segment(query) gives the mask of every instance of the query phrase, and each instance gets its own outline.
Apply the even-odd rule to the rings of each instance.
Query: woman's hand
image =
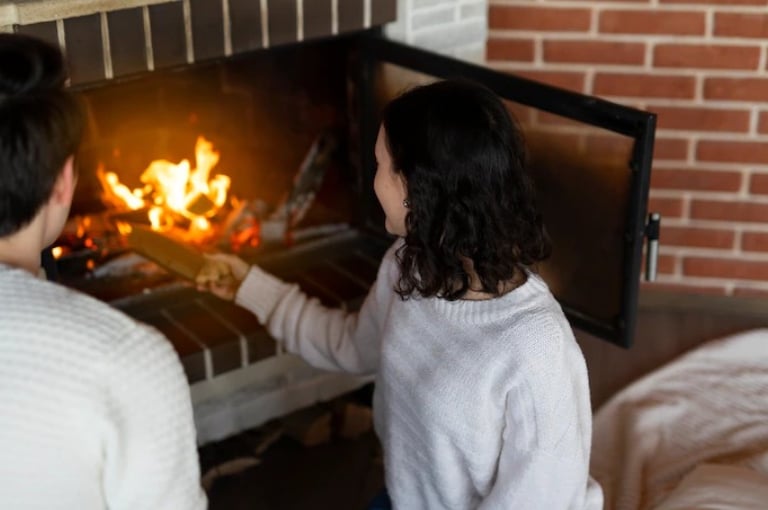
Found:
[[[235,298],[238,288],[248,273],[250,266],[244,261],[237,256],[226,254],[205,254],[205,262],[196,278],[196,283],[198,290],[210,292],[223,299],[231,301]]]

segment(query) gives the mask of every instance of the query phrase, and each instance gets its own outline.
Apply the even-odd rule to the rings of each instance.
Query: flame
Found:
[[[141,209],[144,205],[144,201],[141,196],[134,193],[126,186],[120,182],[116,173],[112,172],[106,172],[105,175],[106,182],[110,185],[112,192],[126,204],[130,209],[135,210]]]
[[[118,176],[113,172],[105,172],[100,167],[98,174],[108,199],[132,210],[148,208],[148,218],[153,229],[162,231],[172,228],[180,220],[187,219],[189,224],[188,233],[191,238],[199,239],[206,236],[211,230],[212,226],[208,218],[212,218],[225,205],[232,180],[226,175],[218,174],[211,177],[211,171],[219,163],[220,155],[211,142],[199,135],[195,148],[195,168],[185,159],[177,164],[164,159],[153,160],[140,176],[143,187],[131,190],[120,182]]]

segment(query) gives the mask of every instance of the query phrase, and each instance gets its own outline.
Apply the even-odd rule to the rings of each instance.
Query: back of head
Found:
[[[383,125],[395,170],[405,176],[410,207],[406,220],[407,226],[406,244],[400,255],[403,274],[400,284],[401,295],[416,291],[424,296],[439,295],[453,300],[464,294],[469,284],[465,261],[469,259],[486,292],[496,294],[500,283],[513,279],[522,267],[529,266],[549,256],[549,244],[536,203],[533,184],[526,167],[527,154],[522,132],[500,99],[490,90],[472,82],[460,80],[445,80],[412,89],[391,102],[384,111]]]
[[[83,132],[83,115],[81,105],[74,95],[65,90],[66,71],[62,54],[58,48],[35,38],[16,34],[0,33],[0,237],[11,235],[27,225],[50,198],[54,184],[68,157],[75,153]]]

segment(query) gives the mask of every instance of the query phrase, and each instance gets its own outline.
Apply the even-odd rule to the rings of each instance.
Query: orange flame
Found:
[[[207,218],[213,217],[226,202],[231,180],[228,176],[219,173],[211,178],[211,170],[218,164],[220,156],[209,141],[199,135],[195,148],[195,165],[193,169],[188,159],[175,163],[162,159],[152,161],[140,176],[143,187],[132,190],[120,182],[117,174],[99,169],[99,176],[108,199],[132,210],[148,208],[148,217],[153,230],[167,230],[173,227],[180,216],[189,221],[188,234],[193,238],[204,237],[213,228]]]

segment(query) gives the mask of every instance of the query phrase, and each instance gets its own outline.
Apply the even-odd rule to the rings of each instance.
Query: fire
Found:
[[[130,210],[148,209],[148,218],[153,229],[160,231],[169,230],[181,222],[188,223],[187,231],[190,238],[197,239],[204,238],[212,229],[210,219],[225,205],[231,181],[228,176],[221,174],[211,176],[212,169],[218,164],[220,156],[211,143],[203,137],[198,136],[195,148],[195,165],[193,169],[188,159],[175,163],[162,159],[152,161],[140,176],[143,187],[131,190],[120,181],[116,173],[99,169],[98,174],[108,200]]]

